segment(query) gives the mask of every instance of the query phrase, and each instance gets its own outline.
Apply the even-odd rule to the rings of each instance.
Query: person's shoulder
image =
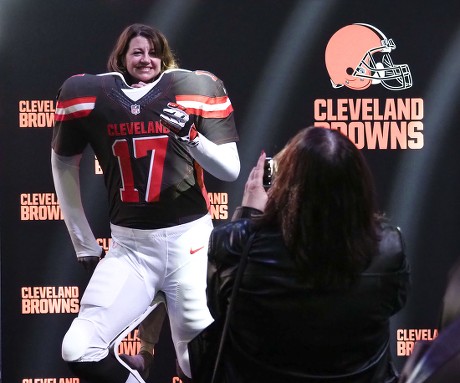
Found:
[[[160,78],[161,79],[167,79],[171,78],[178,79],[185,79],[189,77],[192,73],[192,71],[185,69],[179,68],[176,68],[172,69],[168,69],[161,73]]]
[[[243,240],[247,238],[251,233],[253,229],[253,223],[251,219],[247,218],[241,218],[215,227],[212,233],[215,237],[226,236],[231,237],[231,241],[239,240]]]
[[[173,69],[164,72],[165,76],[166,75],[174,76],[176,80],[183,80],[188,82],[197,86],[201,85],[202,86],[213,87],[217,86],[220,87],[222,86],[222,80],[218,76],[213,73],[209,71],[203,70],[197,70],[177,69]]]
[[[217,226],[212,230],[210,241],[210,254],[216,256],[221,253],[227,254],[235,252],[235,253],[239,253],[246,242],[254,231],[254,224],[251,219],[244,218]]]
[[[74,74],[68,77],[63,83],[87,84],[99,84],[106,80],[113,81],[117,79],[127,84],[122,74],[117,72],[107,72],[103,73],[93,74],[88,73],[84,73]]]
[[[84,73],[79,74],[75,74],[68,77],[62,84],[61,89],[75,93],[85,92],[92,88],[96,87],[100,82],[100,78],[96,75]]]
[[[218,76],[211,72],[206,70],[201,70],[197,69],[199,70],[194,70],[192,73],[196,76],[214,81],[219,81],[220,79]]]
[[[97,77],[97,76],[93,74],[84,73],[80,73],[78,74],[74,74],[69,76],[64,82],[65,83],[70,83],[68,82],[75,83],[84,83],[94,81]]]
[[[404,243],[402,234],[400,228],[387,223],[383,223],[380,227],[380,238],[379,245],[380,253],[389,255],[394,254],[398,254],[404,251]]]
[[[223,89],[226,93],[223,81],[219,77],[213,73],[205,70],[195,70],[191,72],[191,76],[193,76],[193,81],[200,86],[204,88],[217,89]]]
[[[369,271],[390,272],[401,269],[407,262],[406,258],[404,240],[400,228],[389,224],[381,224],[379,232],[380,239],[378,245],[378,250],[377,254],[373,259],[372,264]]]
[[[65,80],[61,86],[58,93],[61,97],[68,98],[88,96],[96,96],[103,87],[123,87],[123,83],[127,86],[124,78],[120,73],[114,72],[106,72],[108,73],[92,74],[84,73],[72,75]]]
[[[201,78],[201,76],[207,76],[204,78],[208,78],[214,81],[218,80],[220,78],[213,73],[209,71],[200,69],[194,69],[194,70],[182,68],[175,68],[173,69],[164,70],[163,75],[172,75],[180,77],[189,78]]]
[[[126,80],[122,74],[118,72],[103,72],[105,73],[100,73],[96,75],[92,75],[90,76],[99,79],[108,79],[114,81],[118,79],[119,80],[125,84],[127,86],[129,86]]]

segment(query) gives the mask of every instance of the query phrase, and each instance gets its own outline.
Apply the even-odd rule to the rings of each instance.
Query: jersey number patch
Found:
[[[146,189],[145,202],[154,202],[159,200],[166,152],[168,140],[168,136],[159,136],[157,137],[143,137],[133,138],[134,158],[137,159],[144,157],[150,156],[150,164]],[[131,156],[127,139],[120,139],[115,141],[112,147],[113,154],[118,158],[123,187],[120,190],[120,197],[123,202],[140,202],[139,193],[135,186],[131,162]]]

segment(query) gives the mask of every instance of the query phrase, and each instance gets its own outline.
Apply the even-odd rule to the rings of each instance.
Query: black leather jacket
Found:
[[[397,381],[397,375],[393,368],[389,346],[389,318],[404,306],[409,285],[409,272],[400,231],[393,227],[384,227],[378,252],[373,259],[370,266],[361,274],[356,284],[347,290],[315,291],[310,289],[295,278],[295,266],[286,249],[279,231],[272,228],[259,228],[248,256],[248,261],[238,293],[224,357],[224,368],[227,383],[349,382],[384,383]],[[254,226],[250,219],[241,219],[215,228],[211,235],[209,251],[208,284],[208,305],[214,318],[225,313],[242,249]]]

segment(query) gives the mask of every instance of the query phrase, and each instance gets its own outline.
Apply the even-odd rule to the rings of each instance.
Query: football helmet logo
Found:
[[[330,39],[326,47],[325,56],[326,67],[333,87],[339,88],[344,86],[354,90],[363,90],[374,84],[380,84],[389,90],[401,90],[410,88],[412,84],[412,78],[410,70],[407,64],[394,65],[390,53],[397,47],[392,39],[388,39],[379,29],[367,24],[357,23],[340,28]]]

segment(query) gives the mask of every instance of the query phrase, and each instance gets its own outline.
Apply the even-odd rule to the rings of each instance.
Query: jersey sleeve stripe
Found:
[[[91,113],[95,106],[96,97],[82,97],[63,101],[59,100],[56,105],[55,118],[56,121],[62,121],[69,120],[77,118],[85,117]]]
[[[233,108],[229,98],[227,96],[217,97],[211,97],[192,95],[177,95],[176,98],[177,103],[185,107],[187,112],[187,113],[201,116],[205,118],[224,118],[229,116],[233,112]]]
[[[201,103],[210,105],[215,104],[224,104],[228,102],[229,102],[229,100],[228,96],[212,97],[199,95],[195,95],[191,94],[192,95],[176,95],[176,100],[179,101],[193,101]]]

